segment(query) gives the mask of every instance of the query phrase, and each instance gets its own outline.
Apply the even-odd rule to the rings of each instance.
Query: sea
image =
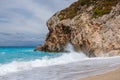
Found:
[[[55,53],[53,53],[38,51],[35,52],[34,49],[36,47],[1,47],[0,50],[0,75],[4,75],[10,73],[20,71],[31,69],[37,67],[49,66],[54,65],[63,64],[71,62],[77,61],[81,59],[86,58],[86,56],[82,54],[77,54],[79,53],[72,52],[72,54],[70,53],[65,52],[57,53],[53,52]],[[69,47],[71,50],[70,46]]]
[[[77,79],[88,76],[98,73],[105,72],[103,71],[111,70],[111,68],[119,66],[120,68],[120,62],[119,64],[120,58],[120,57],[116,56],[117,57],[105,57],[91,58],[87,57],[84,53],[80,52],[75,52],[72,47],[70,44],[66,49],[67,50],[70,52],[53,53],[38,51],[34,52],[34,47],[1,47],[0,50],[0,80],[74,80],[75,78]]]

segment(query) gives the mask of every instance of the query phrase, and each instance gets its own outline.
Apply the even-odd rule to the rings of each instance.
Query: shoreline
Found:
[[[99,74],[87,77],[79,79],[80,80],[120,80],[120,67],[118,67],[112,70],[113,71],[106,72],[102,74]]]
[[[120,62],[119,64],[120,58],[120,57],[116,57],[114,58],[103,58],[91,59],[83,60],[76,62],[69,63],[67,64],[55,65],[51,66],[39,67],[33,68],[29,70],[29,69],[22,71],[18,72],[20,71],[14,73],[10,73],[5,75],[1,75],[0,78],[0,80],[19,80],[17,79],[22,80],[79,80],[86,77],[91,76],[98,74],[102,74],[106,72],[111,71],[117,68],[118,67],[120,67]],[[21,68],[23,67],[19,67],[17,68]]]

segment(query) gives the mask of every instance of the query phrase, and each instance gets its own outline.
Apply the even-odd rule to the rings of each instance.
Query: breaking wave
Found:
[[[69,46],[65,49],[71,52],[67,53],[64,53],[60,56],[52,58],[48,58],[47,56],[42,57],[44,58],[38,59],[27,61],[13,61],[9,63],[5,64],[0,64],[0,75],[5,75],[6,74],[15,72],[20,71],[27,70],[37,67],[41,67],[55,65],[66,64],[67,63],[74,62],[86,59],[87,57],[81,52],[78,53],[73,51],[72,46],[71,45],[67,45]]]

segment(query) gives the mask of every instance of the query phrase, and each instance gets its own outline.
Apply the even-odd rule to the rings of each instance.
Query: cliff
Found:
[[[49,32],[46,37],[45,43],[41,46],[39,46],[34,50],[38,50],[50,52],[55,52],[64,51],[65,48],[68,43],[71,43],[76,51],[80,51],[84,52],[87,56],[113,56],[120,55],[120,0],[77,0],[79,1],[75,2],[72,4],[67,8],[63,10],[59,11],[52,16],[47,22],[47,27],[48,25]]]

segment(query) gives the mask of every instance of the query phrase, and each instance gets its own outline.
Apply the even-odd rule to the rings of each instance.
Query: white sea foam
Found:
[[[94,64],[93,63],[94,62],[95,64],[98,63],[94,61],[98,61],[100,60],[98,59],[111,59],[109,58],[103,58],[105,57],[101,58],[91,58],[91,59],[87,57],[81,52],[78,53],[73,51],[73,49],[71,45],[67,45],[69,46],[65,49],[68,51],[70,51],[70,53],[66,53],[61,56],[54,58],[43,57],[42,59],[38,59],[31,61],[20,61],[22,62],[14,61],[13,62],[6,64],[1,64],[0,67],[0,76],[5,75],[9,73],[12,73],[20,71],[28,70],[38,67],[42,67],[55,65],[59,65],[68,63],[87,60],[86,62],[81,64],[88,64],[86,65],[90,64]],[[101,63],[105,63],[105,61],[103,62],[102,60]],[[92,63],[89,62],[87,62],[87,61],[91,61]],[[110,60],[106,60],[107,62]],[[92,62],[91,60],[93,60],[93,62]],[[113,56],[112,58],[114,58]],[[115,58],[117,58],[116,56]],[[120,58],[119,56],[118,58]]]
[[[46,66],[57,65],[64,64],[77,61],[82,60],[86,58],[87,58],[84,54],[80,52],[78,53],[73,51],[72,46],[71,45],[67,45],[69,46],[65,49],[71,52],[70,53],[66,53],[59,57],[49,59],[48,57],[44,57],[41,59],[37,59],[33,61],[25,61],[27,62],[23,61],[19,62],[18,61],[14,61],[10,63],[6,64],[0,65],[0,75],[6,75],[4,74],[20,71],[27,70],[37,67],[42,67]]]
[[[33,70],[24,71],[6,75],[4,76],[0,76],[0,80],[73,80],[73,79],[77,80],[81,78],[90,76],[103,73],[114,69],[117,67],[119,67],[120,65],[119,60],[120,62],[120,57],[112,57],[110,58],[96,58],[81,60],[80,61],[68,64],[64,64],[57,66],[49,66],[42,68],[43,67],[35,68],[31,69]],[[20,69],[21,70],[25,70],[26,67],[28,69],[31,63],[28,65],[27,66],[25,62],[24,64],[25,64],[23,68],[23,64],[22,62],[22,65],[18,64],[17,64],[14,66],[18,65]],[[34,67],[38,67],[36,66],[34,65]],[[22,67],[20,67],[21,65]]]

